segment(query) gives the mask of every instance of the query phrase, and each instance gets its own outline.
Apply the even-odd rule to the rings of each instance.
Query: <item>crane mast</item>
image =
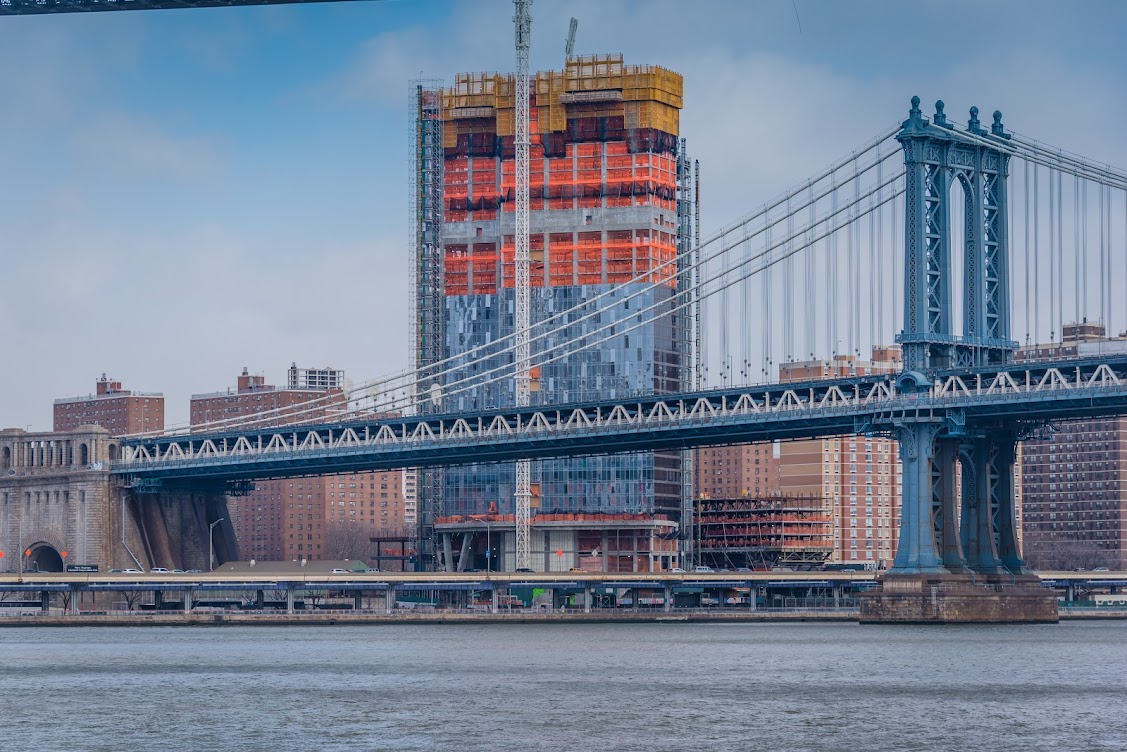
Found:
[[[532,0],[514,0],[515,10],[514,18],[516,59],[515,90],[515,223],[514,233],[515,253],[515,321],[515,401],[517,407],[527,407],[530,402],[530,253],[529,249],[530,217],[529,200],[530,188],[529,67]],[[531,568],[531,471],[529,459],[517,461],[515,473],[515,495],[516,569]]]

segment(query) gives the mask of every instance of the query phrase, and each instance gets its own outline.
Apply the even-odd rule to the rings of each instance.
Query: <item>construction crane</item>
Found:
[[[578,22],[578,18],[572,17],[570,20],[569,29],[565,49],[565,61],[573,55]]]
[[[515,283],[514,287],[515,301],[515,399],[517,407],[528,407],[530,400],[530,251],[529,247],[530,197],[529,68],[532,0],[514,0],[515,10],[514,18],[516,59],[515,104]],[[517,570],[531,568],[531,469],[529,459],[517,461],[515,473],[515,498],[516,566]]]

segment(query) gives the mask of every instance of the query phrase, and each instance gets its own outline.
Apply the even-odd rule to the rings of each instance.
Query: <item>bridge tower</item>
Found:
[[[1017,343],[1010,340],[1008,213],[1006,185],[1009,158],[1001,112],[995,112],[989,130],[982,127],[974,106],[965,130],[956,128],[946,117],[942,100],[930,121],[921,114],[919,97],[912,97],[909,115],[897,137],[903,147],[906,170],[904,329],[897,339],[902,344],[904,369],[897,383],[902,392],[927,389],[943,369],[991,368],[1007,364]],[[900,419],[890,428],[898,440],[903,473],[901,539],[890,575],[976,574],[995,575],[1025,573],[1016,544],[1013,476],[1018,434],[1008,426],[967,428],[957,415],[929,414]],[[952,248],[951,215],[952,193],[960,194],[966,211],[962,248]],[[962,328],[956,333],[953,324],[953,264],[962,264]],[[961,506],[956,487],[957,467],[962,469]]]

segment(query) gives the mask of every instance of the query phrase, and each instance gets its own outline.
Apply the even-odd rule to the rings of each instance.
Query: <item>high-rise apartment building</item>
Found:
[[[1058,422],[1038,436],[1021,442],[1021,522],[1024,556],[1035,567],[1047,569],[1103,566],[1127,568],[1127,416]],[[1027,345],[1014,353],[1018,363],[1078,356],[1098,357],[1103,354],[1127,353],[1127,334],[1108,339],[1104,325],[1086,322],[1064,326],[1060,343]]]
[[[779,494],[779,466],[780,446],[774,443],[756,443],[752,444],[699,448],[695,453],[694,469],[695,497],[699,499],[765,498]]]
[[[873,566],[888,565],[894,557],[898,543],[900,515],[900,484],[898,450],[895,440],[853,435],[780,443],[779,486],[782,493],[823,499],[833,523],[833,561]],[[851,355],[837,356],[832,360],[787,363],[780,367],[780,380],[785,381],[804,381],[901,371],[900,352],[895,348],[874,348],[871,361],[862,361]]]
[[[124,390],[120,381],[112,380],[103,373],[96,383],[96,392],[89,395],[55,400],[53,408],[53,431],[58,432],[71,432],[84,425],[97,425],[109,430],[113,436],[153,431],[164,431],[165,405],[163,394]]]
[[[673,308],[679,289],[678,266],[686,264],[691,243],[690,167],[678,129],[683,79],[660,66],[626,66],[619,55],[567,59],[565,70],[537,73],[532,82],[530,223],[533,404],[675,392],[686,383],[690,362],[690,316]],[[514,190],[514,77],[494,74],[458,74],[452,87],[436,92],[419,89],[414,204],[416,227],[413,349],[417,366],[463,355],[437,384],[422,378],[418,390],[431,399],[422,409],[467,410],[515,404],[510,338],[514,331]],[[681,459],[676,451],[541,461],[533,464],[534,515],[639,514],[678,520],[682,508]],[[423,473],[419,492],[437,515],[513,514],[514,466],[509,464],[448,469],[440,474]],[[596,316],[536,326],[554,315],[586,301]],[[592,341],[609,334],[609,324],[621,325],[600,346],[570,354],[568,341],[585,335]],[[441,170],[431,147],[441,133]],[[550,565],[534,553],[535,566]],[[426,480],[442,475],[439,486]],[[562,324],[560,331],[536,338]]]
[[[405,523],[401,470],[327,476],[256,481],[254,491],[229,499],[228,506],[242,559],[273,560],[365,558],[370,555],[369,537],[382,530],[402,530]],[[281,423],[301,412],[301,420],[324,420],[345,408],[346,398],[342,390],[343,372],[330,369],[298,369],[292,366],[285,390],[265,383],[265,378],[244,368],[233,390],[192,396],[190,416],[193,427],[218,421],[262,415],[262,423]]]

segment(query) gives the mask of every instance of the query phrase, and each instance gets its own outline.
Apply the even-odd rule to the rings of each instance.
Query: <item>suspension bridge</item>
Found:
[[[1028,343],[1057,341],[1067,320],[1127,324],[1127,311],[1113,293],[1114,278],[1127,278],[1127,254],[1120,253],[1127,211],[1117,213],[1119,195],[1127,196],[1127,173],[1007,131],[998,112],[985,127],[972,107],[966,127],[948,121],[942,102],[925,118],[915,97],[907,119],[777,198],[697,243],[691,256],[640,276],[620,292],[606,292],[533,322],[530,333],[532,368],[542,368],[581,352],[594,352],[656,318],[689,311],[700,323],[700,346],[693,365],[699,389],[669,394],[611,393],[607,399],[582,403],[480,406],[469,399],[485,385],[513,379],[514,337],[504,338],[439,362],[424,374],[406,370],[361,384],[350,393],[347,409],[319,400],[267,414],[126,439],[114,470],[139,485],[294,476],[377,468],[422,467],[858,434],[883,435],[899,441],[902,470],[902,531],[892,574],[980,572],[1023,574],[1015,529],[1014,466],[1018,441],[1063,420],[1119,414],[1127,410],[1127,352],[1015,364],[1016,334]],[[772,384],[779,364],[859,353],[894,339],[902,347],[902,373]],[[595,319],[608,306],[629,305],[668,278],[683,280],[671,302],[638,304],[633,317],[577,333],[576,322]]]

